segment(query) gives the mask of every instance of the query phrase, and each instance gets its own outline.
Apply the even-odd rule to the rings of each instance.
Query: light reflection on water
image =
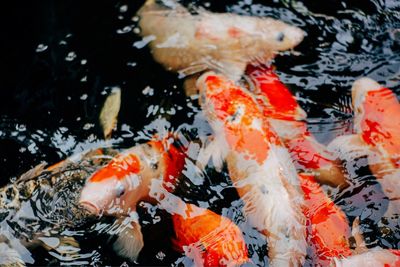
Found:
[[[3,172],[1,183],[6,183],[42,161],[53,163],[72,155],[98,147],[126,148],[148,140],[156,133],[162,136],[171,131],[181,131],[187,140],[205,141],[211,130],[200,113],[196,98],[185,97],[181,89],[182,81],[153,62],[145,43],[137,35],[137,18],[133,16],[138,5],[123,1],[115,6],[112,19],[112,31],[116,35],[106,40],[111,43],[116,42],[122,52],[113,63],[120,73],[107,75],[109,70],[103,66],[97,67],[93,57],[79,50],[80,34],[73,32],[51,43],[38,42],[35,48],[39,62],[55,67],[56,63],[49,59],[49,53],[63,60],[56,75],[69,76],[71,88],[54,93],[58,97],[40,98],[44,109],[54,121],[41,122],[42,118],[22,117],[8,115],[0,117],[1,165]],[[338,5],[336,10],[308,8],[309,2],[273,1],[270,6],[252,0],[246,1],[225,1],[218,3],[197,3],[218,11],[226,11],[248,15],[275,17],[300,27],[308,33],[306,38],[294,53],[284,53],[275,60],[278,75],[295,93],[299,102],[308,114],[309,129],[321,143],[327,144],[336,136],[350,133],[352,128],[352,116],[349,101],[351,85],[356,78],[368,76],[391,88],[400,96],[400,38],[398,32],[400,28],[400,5],[395,1],[385,1],[385,7],[377,1],[369,1],[372,10],[364,10],[350,3]],[[109,217],[95,221],[87,220],[79,221],[67,212],[69,200],[77,198],[82,182],[63,186],[63,191],[47,197],[47,190],[39,190],[28,199],[24,199],[18,211],[1,211],[0,232],[20,246],[24,261],[37,264],[93,265],[118,265],[127,261],[115,255],[111,248],[119,225]],[[388,203],[379,184],[370,173],[365,158],[353,162],[345,162],[352,182],[351,187],[340,193],[333,191],[332,195],[338,205],[344,210],[351,221],[359,216],[368,246],[399,247],[399,226],[393,221],[379,219]],[[242,228],[252,262],[263,267],[268,261],[265,255],[266,240],[245,222],[242,211],[243,204],[231,184],[226,170],[221,174],[210,168],[200,178],[193,165],[189,162],[184,173],[184,182],[176,193],[186,201],[217,212],[231,219]],[[147,265],[189,264],[192,262],[173,250],[170,240],[172,232],[168,214],[150,203],[141,203],[138,210],[145,238],[145,247],[138,260],[138,264]],[[97,115],[103,99],[115,85],[122,89],[122,107],[117,128],[110,140],[103,141],[97,127]],[[14,239],[37,239],[43,234],[54,239],[41,239],[50,249]],[[67,245],[61,248],[54,248],[55,239],[63,240]],[[109,46],[106,51],[110,53],[117,49]],[[23,250],[24,244],[32,251]],[[49,90],[43,82],[43,91]],[[94,55],[100,57],[98,50]]]

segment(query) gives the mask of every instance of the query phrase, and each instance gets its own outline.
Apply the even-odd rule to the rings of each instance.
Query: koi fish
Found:
[[[273,72],[272,68],[261,65],[257,66],[253,65],[249,65],[246,72],[252,82],[254,93],[257,97],[258,102],[262,106],[264,115],[287,147],[296,163],[299,171],[311,171],[316,175],[315,177],[320,183],[327,184],[334,187],[338,186],[343,187],[347,185],[343,172],[338,163],[330,152],[328,152],[324,145],[320,144],[308,130],[305,120],[307,115],[297,102],[295,98],[287,87],[280,81],[278,76]]]
[[[87,210],[96,215],[106,214],[115,216],[122,220],[135,212],[137,203],[142,200],[153,201],[149,196],[150,186],[152,179],[162,179],[167,187],[172,189],[176,182],[175,179],[179,176],[184,164],[184,159],[183,152],[178,149],[168,142],[168,140],[161,141],[153,141],[133,147],[116,156],[104,167],[95,172],[87,181],[81,193],[79,203]],[[143,239],[138,221],[133,221],[131,227],[127,227],[119,236],[114,245],[114,249],[122,256],[135,260],[143,246]]]
[[[400,189],[399,185],[400,173],[400,104],[395,94],[389,89],[383,87],[373,80],[368,78],[363,78],[358,80],[353,84],[352,91],[352,102],[354,113],[354,135],[342,136],[334,140],[329,146],[331,150],[345,158],[353,156],[367,156],[370,170],[380,183],[384,192],[389,199],[389,206],[385,216],[400,215]]]
[[[334,263],[333,266],[340,267],[400,267],[400,250],[386,250],[379,248],[375,248],[367,251],[363,253],[345,258],[338,259],[338,258],[334,259]]]
[[[138,12],[140,19],[139,24],[144,40],[150,41],[150,46],[154,59],[170,71],[181,71],[185,74],[193,74],[207,69],[216,70],[224,73],[234,80],[239,79],[244,72],[247,64],[254,61],[264,62],[273,58],[275,53],[291,49],[300,43],[304,36],[304,32],[298,28],[275,19],[244,16],[233,14],[217,14],[198,9],[198,15],[192,15],[186,8],[171,0],[173,8],[169,9],[158,4],[153,0],[148,0]]]
[[[249,223],[266,236],[268,243],[268,253],[271,266],[298,266],[303,263],[306,252],[306,240],[305,217],[302,212],[303,198],[297,174],[288,152],[277,135],[271,128],[250,92],[238,86],[223,76],[208,71],[198,79],[197,84],[200,94],[200,102],[205,116],[214,132],[214,140],[203,151],[199,159],[199,164],[204,166],[210,157],[216,164],[220,164],[222,160],[226,161],[231,179],[244,203],[244,211]]]
[[[304,212],[310,223],[308,231],[309,239],[312,249],[315,255],[314,262],[322,265],[323,266],[327,266],[332,258],[346,256],[350,256],[352,253],[347,240],[351,237],[351,232],[347,218],[343,211],[335,205],[331,199],[327,196],[315,179],[313,175],[301,173],[299,176],[302,189],[304,193],[305,205]]]
[[[47,163],[43,162],[23,174],[13,182],[6,185],[0,189],[0,227],[1,231],[0,238],[0,266],[23,266],[27,263],[33,264],[35,261],[30,251],[38,248],[59,253],[66,259],[76,257],[80,250],[78,242],[72,237],[62,236],[66,227],[78,227],[89,220],[89,214],[78,205],[79,191],[83,186],[86,179],[96,170],[106,164],[115,153],[112,149],[99,149],[85,151],[74,155],[58,163],[46,167]],[[25,217],[31,217],[30,213],[39,213],[41,218],[27,223]],[[18,231],[11,225],[21,225]],[[58,242],[47,242],[47,240],[55,240]],[[43,208],[43,206],[51,207],[51,209]],[[49,237],[49,233],[57,238]]]
[[[158,200],[160,207],[166,210],[171,214],[176,236],[174,242],[174,246],[180,251],[185,253],[187,257],[194,259],[194,266],[204,266],[208,267],[215,266],[239,266],[249,262],[246,245],[240,228],[230,220],[207,209],[202,208],[195,205],[186,203],[176,196],[167,191],[159,181],[153,181],[151,195]]]

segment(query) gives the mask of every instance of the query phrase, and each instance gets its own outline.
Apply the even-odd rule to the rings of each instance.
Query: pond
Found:
[[[73,155],[92,148],[111,147],[118,150],[149,140],[155,132],[180,131],[194,139],[211,132],[202,115],[197,96],[185,96],[182,78],[173,72],[169,72],[153,60],[150,50],[139,35],[137,11],[145,1],[57,1],[45,0],[37,2],[12,1],[2,8],[2,36],[0,62],[0,184],[3,186],[43,161],[53,164]],[[190,1],[180,1],[187,7],[201,7],[214,12],[227,12],[246,15],[276,18],[301,28],[307,33],[303,42],[292,51],[280,53],[272,62],[281,81],[289,87],[308,116],[307,121],[309,129],[321,143],[327,144],[337,136],[350,133],[352,128],[351,87],[356,78],[368,76],[400,95],[400,2],[395,0],[328,0],[323,3],[310,0],[277,0],[271,1],[249,0]],[[65,226],[60,236],[74,238],[80,246],[79,257],[70,257],[56,251],[38,247],[30,248],[24,259],[31,265],[163,265],[188,264],[182,255],[174,250],[172,240],[173,232],[170,215],[153,204],[142,203],[138,209],[145,245],[136,262],[131,262],[117,255],[111,247],[116,238],[112,233],[115,226],[112,217]],[[369,171],[365,162],[360,162],[361,168],[354,171],[356,183],[339,194],[334,189],[332,195],[336,204],[342,208],[351,222],[359,216],[368,247],[400,248],[400,222],[381,222],[379,215],[381,203],[385,201],[378,183]],[[228,217],[237,223],[243,221],[242,202],[232,186],[226,169],[222,175],[209,168],[206,180],[199,182],[187,172],[187,181],[178,193],[187,202],[196,204]],[[108,94],[115,88],[121,89],[122,102],[116,129],[109,140],[104,140],[98,119],[101,108]],[[255,265],[264,266],[268,264],[265,239],[254,229],[245,225],[243,229],[250,256]],[[23,231],[28,225],[13,222],[14,231]],[[4,234],[6,220],[1,216],[0,232]],[[32,204],[33,217],[38,216],[37,205]],[[71,198],[76,197],[77,191],[70,189]],[[37,195],[35,201],[43,201]]]

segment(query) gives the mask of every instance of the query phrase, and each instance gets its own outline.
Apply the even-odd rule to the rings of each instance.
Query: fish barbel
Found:
[[[278,76],[273,71],[271,67],[267,67],[263,65],[249,65],[246,72],[251,82],[253,92],[256,96],[265,116],[284,143],[295,160],[299,171],[311,171],[315,174],[315,178],[322,184],[327,184],[334,187],[344,187],[348,185],[345,178],[339,163],[324,145],[320,144],[311,133],[307,130],[307,124],[305,120],[307,115],[297,102],[295,98],[287,87],[280,81]]]
[[[214,133],[214,141],[202,151],[204,156],[199,157],[199,164],[204,166],[207,162],[209,155],[216,163],[226,161],[231,179],[244,203],[244,211],[249,223],[266,236],[268,243],[268,252],[271,266],[298,266],[303,263],[306,252],[306,219],[302,211],[303,202],[303,196],[296,171],[289,154],[277,135],[271,128],[251,93],[232,82],[223,76],[208,71],[198,79],[197,84],[200,94],[200,103],[204,114]]]
[[[208,69],[217,70],[235,80],[239,79],[243,74],[247,64],[255,61],[264,62],[272,59],[277,52],[292,49],[303,40],[304,32],[298,28],[275,19],[227,14],[220,14],[199,10],[197,15],[192,15],[188,10],[176,3],[173,9],[164,7],[158,4],[153,0],[148,0],[138,12],[140,19],[141,36],[151,39],[150,46],[154,59],[170,71],[181,71],[185,74],[193,74]]]

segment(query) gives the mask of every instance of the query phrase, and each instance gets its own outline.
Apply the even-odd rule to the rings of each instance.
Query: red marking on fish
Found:
[[[268,123],[264,120],[261,112],[256,104],[254,99],[240,87],[235,85],[233,82],[228,81],[217,75],[208,75],[205,81],[207,88],[207,97],[214,107],[215,115],[221,121],[226,121],[231,120],[231,123],[224,123],[224,130],[228,144],[236,151],[244,153],[257,160],[260,164],[265,161],[268,155],[270,144],[280,144],[279,139],[274,132],[270,131]],[[259,127],[251,127],[258,122],[260,123]]]
[[[247,72],[250,77],[253,81],[256,87],[259,91],[258,95],[263,96],[263,100],[262,104],[265,108],[263,110],[265,116],[270,117],[277,119],[290,120],[297,120],[298,116],[299,116],[298,111],[300,107],[292,94],[288,88],[282,83],[277,75],[273,72],[272,67],[248,65],[246,72]]]
[[[166,168],[163,181],[164,183],[164,187],[170,192],[171,192],[175,189],[175,185],[176,185],[178,181],[177,180],[178,178],[181,174],[185,164],[185,159],[186,155],[185,154],[182,150],[177,148],[171,144],[168,150],[163,154],[164,156],[164,160]]]
[[[352,252],[347,241],[351,234],[349,223],[343,211],[333,203],[333,202],[325,193],[315,179],[313,175],[305,174],[300,174],[299,176],[301,184],[301,187],[304,193],[305,205],[304,211],[310,222],[309,229],[309,237],[311,242],[311,246],[315,253],[320,263],[328,264],[330,260],[334,257],[350,256]]]
[[[321,153],[321,146],[319,146],[308,131],[303,134],[305,135],[298,138],[292,139],[288,139],[285,143],[291,153],[292,157],[302,166],[308,169],[314,170],[328,166],[332,165],[332,159],[327,157],[327,156]]]
[[[183,252],[185,248],[190,257],[194,255],[200,255],[202,260],[203,266],[237,266],[249,262],[247,250],[240,228],[227,218],[217,214],[209,210],[200,208],[191,204],[185,204],[188,211],[196,209],[196,215],[184,217],[178,214],[173,214],[172,219],[176,236],[174,241],[174,245],[178,250]]]
[[[238,28],[233,26],[233,27],[228,28],[228,35],[233,38],[237,38],[241,36],[242,36],[243,32]]]
[[[398,169],[400,166],[400,104],[395,94],[389,88],[381,88],[377,90],[371,90],[366,93],[362,104],[363,112],[360,127],[362,132],[361,135],[363,139],[367,144],[375,147],[379,145],[387,152],[387,154],[393,157],[393,163]]]
[[[100,169],[90,178],[90,182],[100,182],[111,177],[114,177],[120,180],[124,178],[128,175],[135,174],[139,173],[140,169],[140,162],[139,158],[135,155],[131,154],[125,155],[120,155],[116,157],[109,163],[104,167]]]

